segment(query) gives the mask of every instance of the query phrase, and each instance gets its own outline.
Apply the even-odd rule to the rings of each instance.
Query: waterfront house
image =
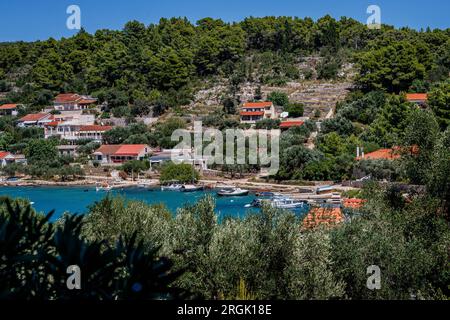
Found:
[[[97,103],[97,99],[89,96],[81,95],[74,93],[63,93],[65,94],[60,94],[56,96],[53,102],[54,109],[60,111],[68,111],[85,110],[90,108]]]
[[[425,105],[428,100],[428,94],[426,93],[408,93],[410,94],[406,94],[406,100],[412,103],[414,103],[418,105]]]
[[[0,105],[0,116],[17,116],[19,108],[22,105],[16,104],[2,104],[4,105]]]
[[[10,164],[15,163],[27,165],[27,161],[24,155],[19,154],[15,155],[9,152],[4,151],[0,151],[0,167],[3,167]]]
[[[380,149],[370,153],[365,154],[362,151],[360,156],[359,148],[358,147],[356,160],[360,161],[361,160],[393,160],[398,159],[400,158],[400,154],[398,146],[397,148]]]
[[[18,120],[17,125],[19,127],[42,127],[42,128],[48,123],[52,121],[53,121],[53,116],[49,113],[32,113],[34,114],[30,114],[26,115]]]
[[[258,121],[265,119],[277,119],[277,113],[275,108],[272,102],[248,102],[243,104],[240,113],[240,117],[241,123],[245,123],[252,124],[256,123]]]
[[[135,160],[142,160],[146,158],[151,152],[150,146],[143,144],[123,144],[121,145],[103,145],[99,148],[93,153],[94,160],[102,164],[121,164],[128,161]]]
[[[44,127],[45,131],[44,132],[46,139],[50,137],[56,137],[70,141],[74,141],[84,139],[102,142],[104,133],[112,129],[112,126],[94,125],[95,117],[92,115],[73,115],[69,117],[63,117],[56,115],[51,122],[47,123]]]

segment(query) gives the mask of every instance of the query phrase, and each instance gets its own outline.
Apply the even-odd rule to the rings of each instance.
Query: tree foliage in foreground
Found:
[[[137,241],[135,232],[128,237],[120,237],[116,242],[107,244],[104,240],[87,241],[82,235],[83,216],[65,216],[65,220],[57,224],[49,222],[53,212],[45,216],[36,213],[23,201],[11,201],[7,199],[0,200],[0,298],[5,299],[82,299],[107,300],[128,299],[168,299],[179,297],[182,291],[170,286],[183,271],[173,272],[173,261],[158,255],[158,247],[144,245],[144,241]],[[77,265],[81,271],[81,290],[69,290],[67,286],[67,267]]]

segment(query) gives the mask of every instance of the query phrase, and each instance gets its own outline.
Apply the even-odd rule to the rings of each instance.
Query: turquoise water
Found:
[[[0,196],[5,196],[25,198],[34,203],[33,208],[40,212],[46,213],[54,209],[55,213],[52,220],[59,218],[65,212],[69,212],[79,214],[85,214],[89,205],[104,198],[108,193],[104,191],[96,192],[95,187],[46,187],[0,187]],[[174,214],[177,208],[179,208],[186,204],[193,204],[207,194],[213,195],[216,200],[216,210],[220,219],[227,216],[238,217],[243,217],[251,212],[258,212],[257,208],[245,208],[245,205],[250,203],[255,199],[255,195],[251,194],[244,197],[234,197],[228,198],[216,197],[215,190],[188,193],[169,191],[160,191],[160,189],[129,188],[110,190],[111,195],[120,195],[128,199],[144,201],[149,204],[153,204],[164,203]],[[295,213],[303,214],[308,208],[300,209]]]

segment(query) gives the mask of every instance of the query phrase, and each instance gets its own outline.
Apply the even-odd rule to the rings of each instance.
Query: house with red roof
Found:
[[[93,115],[76,114],[66,115],[54,115],[51,122],[46,123],[44,126],[44,130],[45,138],[56,137],[69,141],[74,141],[83,139],[94,140],[92,141],[102,142],[104,133],[112,129],[112,127],[110,126],[99,125],[95,124],[95,116]]]
[[[428,100],[428,94],[426,93],[408,93],[410,94],[406,94],[406,100],[412,103],[418,104],[421,105],[425,104]]]
[[[60,111],[75,111],[88,109],[93,106],[97,103],[97,99],[89,96],[81,95],[74,93],[64,93],[56,96],[53,102],[54,109]]]
[[[401,157],[399,148],[390,148],[388,149],[380,149],[370,153],[360,155],[359,157],[357,154],[356,160],[395,160],[400,158]]]
[[[19,107],[23,106],[22,105],[16,104],[2,104],[4,105],[0,105],[0,116],[17,116],[18,114]]]
[[[94,160],[102,164],[121,164],[128,161],[135,160],[142,160],[146,158],[152,152],[149,146],[145,144],[123,144],[121,145],[103,145],[98,148],[93,154]]]
[[[265,119],[277,119],[277,113],[275,108],[272,102],[248,102],[243,104],[240,113],[240,117],[241,123],[245,123],[252,124],[256,123],[258,121]]]
[[[43,127],[48,123],[53,121],[53,117],[54,116],[49,113],[32,113],[34,114],[30,114],[26,115],[18,120],[17,125],[17,126],[22,127]]]
[[[15,155],[9,152],[5,151],[0,151],[0,167],[4,167],[5,166],[13,163],[17,163],[26,164],[27,162],[25,156],[19,154]]]

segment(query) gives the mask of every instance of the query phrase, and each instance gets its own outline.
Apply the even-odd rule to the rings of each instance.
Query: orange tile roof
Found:
[[[349,198],[343,200],[343,204],[345,208],[347,208],[358,209],[362,207],[366,201],[365,199]]]
[[[289,128],[298,126],[298,127],[303,125],[304,123],[304,121],[285,121],[280,123],[280,128]]]
[[[92,104],[98,101],[96,100],[98,99],[85,99],[87,98],[83,99],[77,102],[80,104]]]
[[[63,93],[65,94],[60,94],[56,96],[54,102],[57,103],[72,103],[89,104],[94,103],[98,100],[97,99],[79,95],[80,94],[72,93]]]
[[[333,226],[343,222],[345,218],[340,208],[325,208],[319,207],[321,208],[312,208],[304,219],[303,222],[303,229],[311,229],[320,226]]]
[[[121,145],[121,146],[115,154],[118,155],[137,155],[142,152],[145,147],[147,147],[146,145],[142,144],[137,144],[135,145]]]
[[[16,109],[18,105],[16,104],[5,104],[0,106],[0,110],[9,110]]]
[[[358,157],[355,159],[360,160],[377,160],[379,159],[392,160],[400,158],[400,154],[396,148],[395,150],[391,148],[392,149],[381,149],[364,155],[364,159],[363,157]]]
[[[426,93],[412,93],[410,94],[406,94],[406,99],[409,101],[426,101],[428,98],[428,94]]]
[[[136,156],[143,151],[144,147],[145,148],[149,146],[142,144],[138,144],[134,145],[103,145],[98,149],[94,153],[99,153],[111,155],[132,156]]]
[[[95,153],[99,153],[111,155],[116,153],[119,150],[120,146],[121,145],[101,145],[95,152]]]
[[[50,126],[55,127],[62,123],[62,121],[52,121],[50,122],[45,124],[45,126]]]
[[[241,114],[239,115],[244,116],[263,116],[264,114],[264,112],[262,111],[244,111],[239,113]]]
[[[49,114],[47,113],[37,113],[35,114],[29,114],[25,116],[18,120],[21,122],[30,121],[38,121],[49,116]]]
[[[111,130],[114,127],[110,126],[94,125],[88,125],[81,127],[79,131],[81,132],[92,131],[103,132]]]
[[[274,104],[271,102],[248,102],[243,104],[243,108],[259,108],[270,107]]]
[[[0,152],[0,159],[3,159],[9,155],[11,154],[9,152],[1,151]]]

